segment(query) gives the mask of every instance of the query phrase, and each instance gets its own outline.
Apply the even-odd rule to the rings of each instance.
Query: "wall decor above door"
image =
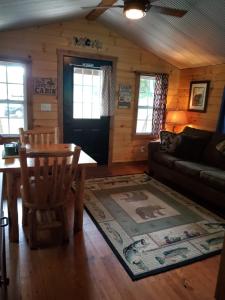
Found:
[[[74,46],[79,46],[83,47],[96,48],[97,50],[102,49],[103,45],[101,41],[100,40],[92,39],[85,37],[80,37],[74,36],[73,38],[73,42]]]

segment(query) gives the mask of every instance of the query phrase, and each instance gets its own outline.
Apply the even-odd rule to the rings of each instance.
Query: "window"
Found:
[[[144,75],[140,75],[139,84],[138,98],[137,111],[136,133],[137,134],[150,134],[152,131],[152,122],[153,106],[154,96],[155,82],[155,78],[154,76]]]
[[[98,69],[83,68],[79,67],[75,67],[73,77],[73,119],[100,119],[102,96],[102,70]]]
[[[26,127],[26,96],[25,89],[26,91],[25,82],[25,65],[23,64],[11,62],[0,61],[0,134],[6,135],[10,135],[19,134],[19,127]]]

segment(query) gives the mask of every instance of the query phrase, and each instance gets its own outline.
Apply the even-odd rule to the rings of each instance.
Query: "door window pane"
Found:
[[[84,74],[83,79],[83,85],[90,86],[92,86],[92,75],[90,74]]]
[[[73,96],[74,102],[82,102],[82,98],[83,98],[82,94],[83,90],[82,86],[76,85],[74,85]]]
[[[92,118],[92,105],[91,105],[88,103],[84,103],[83,106],[83,118],[90,118],[90,115]]]
[[[73,117],[74,119],[78,119],[82,118],[83,114],[83,111],[82,102],[74,102],[73,107],[74,107],[73,112]]]
[[[93,119],[97,119],[100,118],[100,106],[95,106],[93,102],[92,104],[92,117]]]
[[[74,84],[73,89],[73,118],[86,119],[100,119],[100,112],[102,99],[101,95],[102,91],[102,71],[97,69],[91,69],[74,67],[74,75],[73,80]]]
[[[93,95],[92,90],[92,86],[86,86],[84,90],[83,91],[83,101],[86,102],[90,102],[88,103],[92,102],[92,93]]]
[[[77,73],[75,69],[74,74],[74,85],[82,85],[82,76],[83,78],[82,73]]]

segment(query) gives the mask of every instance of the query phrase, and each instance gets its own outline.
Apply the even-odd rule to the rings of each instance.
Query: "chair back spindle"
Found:
[[[58,133],[58,129],[57,127],[55,128],[41,129],[26,130],[26,132],[23,128],[19,128],[20,140],[21,144],[56,144],[59,142]]]

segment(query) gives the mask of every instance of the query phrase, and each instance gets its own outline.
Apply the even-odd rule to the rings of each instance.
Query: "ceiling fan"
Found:
[[[185,15],[187,12],[186,10],[177,9],[169,7],[160,6],[152,4],[154,2],[158,0],[124,0],[124,5],[106,5],[102,4],[102,1],[98,6],[92,7],[82,7],[82,9],[89,9],[100,10],[104,11],[110,8],[123,8],[123,12],[125,16],[129,19],[138,19],[143,18],[150,9],[154,12],[158,13],[177,17],[181,17]]]

